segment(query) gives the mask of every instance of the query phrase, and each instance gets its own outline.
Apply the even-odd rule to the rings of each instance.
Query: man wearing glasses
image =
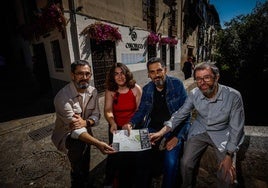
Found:
[[[208,146],[212,146],[215,150],[219,166],[217,187],[230,187],[236,180],[236,172],[235,167],[236,153],[244,138],[244,126],[245,118],[242,98],[239,92],[233,88],[222,85],[218,83],[219,77],[220,77],[218,68],[214,64],[206,63],[201,63],[196,66],[194,70],[194,76],[197,86],[190,93],[183,106],[173,114],[169,121],[166,121],[163,128],[158,132],[150,135],[151,142],[153,143],[159,139],[168,132],[173,130],[176,127],[190,114],[193,109],[197,110],[197,115],[190,128],[182,160],[181,161],[181,170],[183,183],[182,187],[195,187],[197,173],[198,171],[198,164],[204,152]]]
[[[56,115],[55,127],[52,136],[52,141],[59,150],[66,153],[71,164],[71,181],[72,187],[85,187],[87,183],[90,166],[90,145],[94,145],[104,154],[115,153],[114,149],[107,144],[93,137],[92,134],[91,127],[97,125],[99,122],[100,114],[97,89],[89,85],[92,73],[91,72],[91,67],[86,60],[78,60],[71,64],[71,82],[61,89],[54,98],[54,103]]]

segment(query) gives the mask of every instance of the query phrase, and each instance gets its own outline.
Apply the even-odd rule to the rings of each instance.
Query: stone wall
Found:
[[[237,173],[238,187],[255,188],[267,188],[268,186],[268,127],[256,126],[245,126],[245,132],[246,136],[244,141],[237,155]],[[198,179],[198,187],[209,187],[211,188],[216,187],[216,173],[217,169],[216,158],[213,150],[209,147],[202,158],[200,165]]]

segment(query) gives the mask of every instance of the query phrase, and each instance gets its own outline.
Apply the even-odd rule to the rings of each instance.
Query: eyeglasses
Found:
[[[83,78],[85,75],[87,78],[91,76],[93,74],[90,72],[76,72],[78,73],[73,73],[80,78]]]
[[[204,78],[198,77],[195,79],[195,82],[200,83],[203,81],[206,82],[212,81],[210,80],[214,78],[214,77],[210,75],[207,75],[203,77]]]

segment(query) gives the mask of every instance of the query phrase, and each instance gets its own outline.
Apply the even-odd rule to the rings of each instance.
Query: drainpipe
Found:
[[[74,60],[78,60],[80,59],[80,55],[79,46],[77,30],[76,15],[76,11],[75,4],[74,0],[68,0],[70,13],[70,28],[72,44],[74,59]]]

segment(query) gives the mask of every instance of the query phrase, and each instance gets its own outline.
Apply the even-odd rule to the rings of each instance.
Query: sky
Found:
[[[219,15],[221,26],[224,27],[224,22],[228,22],[233,18],[234,18],[239,15],[243,14],[244,15],[251,13],[256,6],[257,2],[264,2],[268,0],[210,0],[210,4],[213,4],[215,7]]]

